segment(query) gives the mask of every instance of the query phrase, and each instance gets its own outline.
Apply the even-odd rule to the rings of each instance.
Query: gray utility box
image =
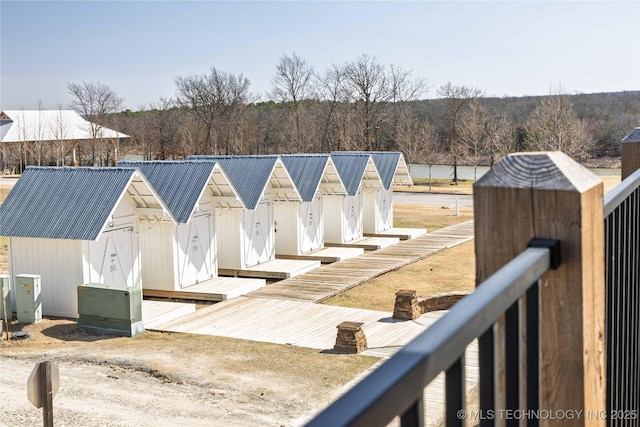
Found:
[[[131,337],[144,332],[144,326],[142,320],[142,290],[138,288],[99,284],[87,284],[78,286],[77,290],[78,298],[78,326],[90,333],[100,335],[126,336]]]
[[[10,289],[10,275],[0,275],[0,321],[5,319],[4,312],[5,306],[7,311],[7,319],[11,322],[12,316],[12,311]]]
[[[42,321],[41,288],[41,280],[40,275],[23,274],[15,276],[16,308],[16,313],[17,321],[21,323],[36,323]]]

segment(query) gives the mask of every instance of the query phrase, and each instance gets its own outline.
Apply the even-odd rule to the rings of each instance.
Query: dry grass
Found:
[[[396,291],[403,289],[416,290],[419,296],[452,291],[472,291],[475,286],[475,265],[474,242],[471,241],[440,252],[425,259],[380,276],[331,298],[325,301],[324,304],[390,312],[393,311]]]
[[[460,181],[456,184],[450,179],[431,179],[431,191],[429,188],[429,180],[424,178],[417,178],[413,180],[415,185],[410,187],[402,186],[393,187],[395,191],[414,192],[428,192],[454,194],[472,194],[472,186],[475,181],[471,180],[464,180]]]
[[[442,228],[469,220],[473,218],[473,210],[470,208],[459,208],[460,215],[456,217],[454,208],[450,207],[442,207],[421,205],[401,204],[394,204],[394,227],[407,228],[425,228],[430,232]]]

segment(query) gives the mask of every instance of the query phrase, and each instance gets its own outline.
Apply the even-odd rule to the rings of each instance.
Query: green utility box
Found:
[[[11,298],[10,291],[10,275],[0,275],[0,320],[4,320],[4,309],[6,306],[7,314],[7,319],[11,322],[12,316]]]
[[[87,284],[78,286],[77,290],[78,298],[78,326],[90,333],[98,335],[110,335],[131,337],[144,332],[144,326],[142,320],[142,290],[138,288],[98,284]]]
[[[41,288],[41,279],[40,275],[25,274],[15,275],[16,309],[16,316],[19,323],[36,323],[42,321]]]

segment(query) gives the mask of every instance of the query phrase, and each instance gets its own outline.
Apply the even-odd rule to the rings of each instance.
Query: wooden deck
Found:
[[[325,247],[300,255],[276,255],[276,259],[286,259],[309,260],[319,261],[322,263],[331,263],[348,259],[354,258],[363,254],[365,249],[350,247]]]
[[[369,251],[373,251],[388,247],[396,244],[399,242],[399,238],[395,237],[365,237],[345,243],[325,243],[325,247],[335,247],[358,248]]]
[[[196,312],[196,305],[191,303],[187,303],[160,301],[143,300],[142,305],[142,319],[146,330],[147,329],[152,329],[157,325],[166,323],[178,319]]]
[[[218,268],[218,274],[222,276],[245,277],[271,279],[286,279],[298,276],[312,270],[317,269],[321,265],[320,261],[310,260],[291,260],[276,259],[242,270]]]
[[[442,250],[468,241],[473,238],[473,220],[435,231],[426,235],[404,241],[390,247],[371,252],[355,258],[326,265],[312,271],[287,280],[283,280],[247,294],[254,297],[275,298],[314,302],[321,301],[379,275],[425,258]]]
[[[401,240],[407,240],[411,239],[427,234],[427,229],[411,228],[393,228],[377,233],[369,234],[371,233],[364,233],[364,236],[371,237],[395,237]]]
[[[323,350],[332,350],[335,343],[338,324],[344,321],[362,322],[369,348],[365,354],[378,357],[388,357],[437,320],[445,312],[429,312],[414,321],[400,321],[392,318],[392,313],[386,312],[325,305],[310,302],[275,299],[255,298],[244,296],[206,307],[177,319],[173,319],[166,322],[156,322],[154,329],[175,332],[184,332],[282,344],[286,344]]]
[[[239,296],[264,287],[266,283],[265,279],[253,278],[243,278],[215,277],[215,278],[182,289],[177,291],[172,291],[148,289],[143,289],[143,297],[164,298],[217,302],[222,301]]]

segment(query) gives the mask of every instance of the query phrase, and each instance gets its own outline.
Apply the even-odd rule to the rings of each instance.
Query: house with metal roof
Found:
[[[48,315],[78,318],[77,285],[93,283],[142,288],[142,267],[139,241],[148,233],[152,233],[155,225],[165,220],[174,221],[170,211],[140,170],[129,168],[92,168],[28,167],[0,207],[0,235],[9,237],[9,270],[12,277],[18,274],[35,274],[41,276],[41,294],[42,312]]]
[[[287,278],[318,267],[320,263],[313,261],[289,261],[286,266],[276,262],[274,202],[298,202],[302,200],[299,192],[280,158],[274,155],[264,156],[190,156],[187,161],[200,160],[214,161],[222,166],[242,203],[242,207],[223,210],[217,220],[216,228],[219,246],[218,263],[220,274],[272,278]]]
[[[72,163],[77,166],[76,148],[80,141],[97,139],[112,142],[114,149],[114,156],[117,162],[118,156],[118,140],[129,137],[128,135],[86,120],[75,111],[71,110],[5,110],[0,113],[0,143],[3,165],[3,169],[7,169],[8,161],[8,148],[17,143],[39,143],[66,142],[71,146],[72,154]]]
[[[171,293],[185,290],[194,291],[196,284],[199,292],[220,295],[216,298],[212,294],[208,299],[227,299],[231,295],[227,292],[221,292],[218,288],[218,251],[216,235],[216,218],[220,215],[219,210],[243,208],[242,202],[226,174],[217,162],[151,161],[143,161],[139,162],[123,161],[118,166],[139,168],[165,203],[177,222],[163,221],[154,225],[153,233],[146,233],[141,236],[142,275],[145,296],[180,296]],[[228,280],[232,280],[245,291],[256,289],[265,285],[264,279],[225,279],[225,289],[229,287]],[[169,291],[164,293],[154,291]]]
[[[325,242],[326,246],[335,245],[355,245],[357,241],[363,238],[363,192],[383,189],[383,184],[372,157],[369,153],[357,152],[332,152],[331,157],[347,191],[345,195],[328,195],[323,198],[325,217]],[[366,249],[376,249],[383,246],[377,245],[373,247],[367,245],[361,246]],[[391,239],[384,245],[396,243],[397,239]]]
[[[363,249],[353,248],[324,248],[324,235],[325,231],[324,218],[323,195],[330,195],[346,196],[346,191],[334,163],[329,154],[287,154],[280,157],[300,194],[301,201],[276,201],[274,207],[276,256],[280,258],[295,259],[315,259],[325,262],[332,262],[357,256],[363,253]]]

